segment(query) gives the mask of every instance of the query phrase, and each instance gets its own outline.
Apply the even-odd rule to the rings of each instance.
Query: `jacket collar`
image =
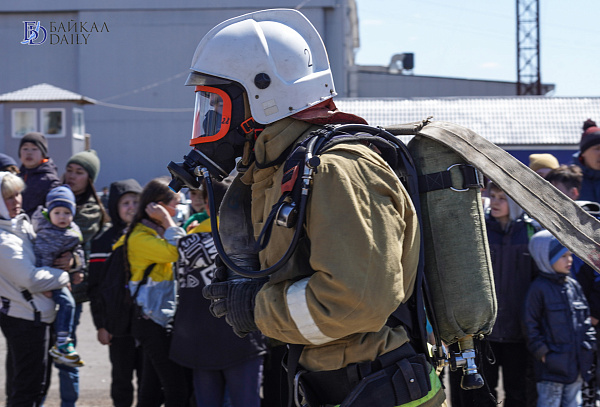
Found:
[[[552,271],[552,273],[545,271],[541,271],[539,275],[552,281],[560,284],[564,284],[567,278],[570,274],[557,273],[557,272]]]
[[[309,130],[313,125],[306,122],[289,118],[285,118],[274,123],[266,127],[261,133],[257,139],[254,148],[256,160],[259,164],[267,163],[275,160],[291,145],[299,138],[299,136]]]

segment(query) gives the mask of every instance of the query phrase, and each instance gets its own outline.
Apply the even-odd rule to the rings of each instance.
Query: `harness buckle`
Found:
[[[451,186],[449,188],[456,192],[465,192],[472,188],[483,188],[479,172],[474,166],[466,164],[453,164],[447,168],[448,173],[453,167],[459,167],[463,177],[463,189],[458,189]]]
[[[253,119],[255,118],[251,117],[250,118],[244,121],[239,125],[241,129],[246,135],[254,131],[261,131],[265,129],[261,128],[258,128],[258,123]]]

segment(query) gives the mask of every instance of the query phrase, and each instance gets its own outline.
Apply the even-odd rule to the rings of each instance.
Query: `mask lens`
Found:
[[[225,136],[229,130],[229,126],[231,119],[231,102],[227,94],[222,90],[215,88],[203,86],[197,86],[192,137],[190,145],[215,141]]]

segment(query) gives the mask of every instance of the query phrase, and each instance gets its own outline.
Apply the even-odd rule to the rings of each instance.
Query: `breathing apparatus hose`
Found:
[[[297,225],[290,245],[282,257],[273,265],[263,270],[249,270],[239,267],[229,256],[225,251],[224,247],[219,234],[217,220],[217,216],[211,216],[211,225],[214,243],[218,253],[225,265],[233,272],[247,278],[260,278],[268,276],[282,268],[292,255],[298,243],[302,230],[302,224]],[[313,168],[308,168],[303,175],[303,186],[299,206],[299,212],[298,219],[304,219],[312,176]],[[202,168],[201,172],[205,180],[208,194],[210,213],[215,215],[217,211],[215,203],[210,174],[206,168]],[[312,157],[312,153],[316,139],[315,137],[307,147],[307,161]]]
[[[247,278],[262,278],[270,275],[282,268],[292,255],[296,247],[302,232],[302,224],[297,225],[290,245],[282,257],[273,265],[263,270],[249,270],[239,267],[230,257],[226,252],[219,234],[217,220],[217,216],[211,216],[211,227],[213,231],[213,239],[218,253],[226,266],[235,273]],[[314,169],[318,164],[318,159],[315,165],[313,160],[312,162],[314,148],[318,138],[314,137],[307,145],[305,168],[303,176],[303,183],[298,212],[298,218],[301,223],[304,220],[309,193],[312,180],[312,174]],[[330,137],[336,134],[352,131],[363,131],[367,133],[381,136],[396,145],[404,145],[391,134],[382,128],[377,128],[377,132],[374,132],[374,128],[366,125],[354,124],[349,124],[336,127],[330,135]],[[217,210],[214,199],[210,174],[207,168],[199,167],[206,183],[209,201],[209,206],[211,214],[216,214]],[[408,154],[405,154],[405,159],[412,160]]]

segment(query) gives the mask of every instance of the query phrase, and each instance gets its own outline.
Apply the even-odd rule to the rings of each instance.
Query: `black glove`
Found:
[[[267,278],[254,279],[244,278],[236,278],[225,281],[221,278],[226,278],[227,272],[227,268],[224,266],[217,268],[212,284],[208,285],[203,288],[203,296],[212,301],[209,309],[212,315],[218,318],[225,316],[225,320],[233,329],[235,334],[242,338],[251,332],[258,330],[254,320],[254,314],[255,298],[258,292],[268,280]]]
[[[220,256],[216,256],[214,264],[216,265],[214,276],[211,281],[212,283],[223,282],[225,281],[243,277],[235,273],[228,268],[223,261]],[[234,261],[237,266],[249,271],[260,269],[260,264],[257,256],[252,254],[248,255],[248,254],[237,255],[229,254],[230,259]]]

